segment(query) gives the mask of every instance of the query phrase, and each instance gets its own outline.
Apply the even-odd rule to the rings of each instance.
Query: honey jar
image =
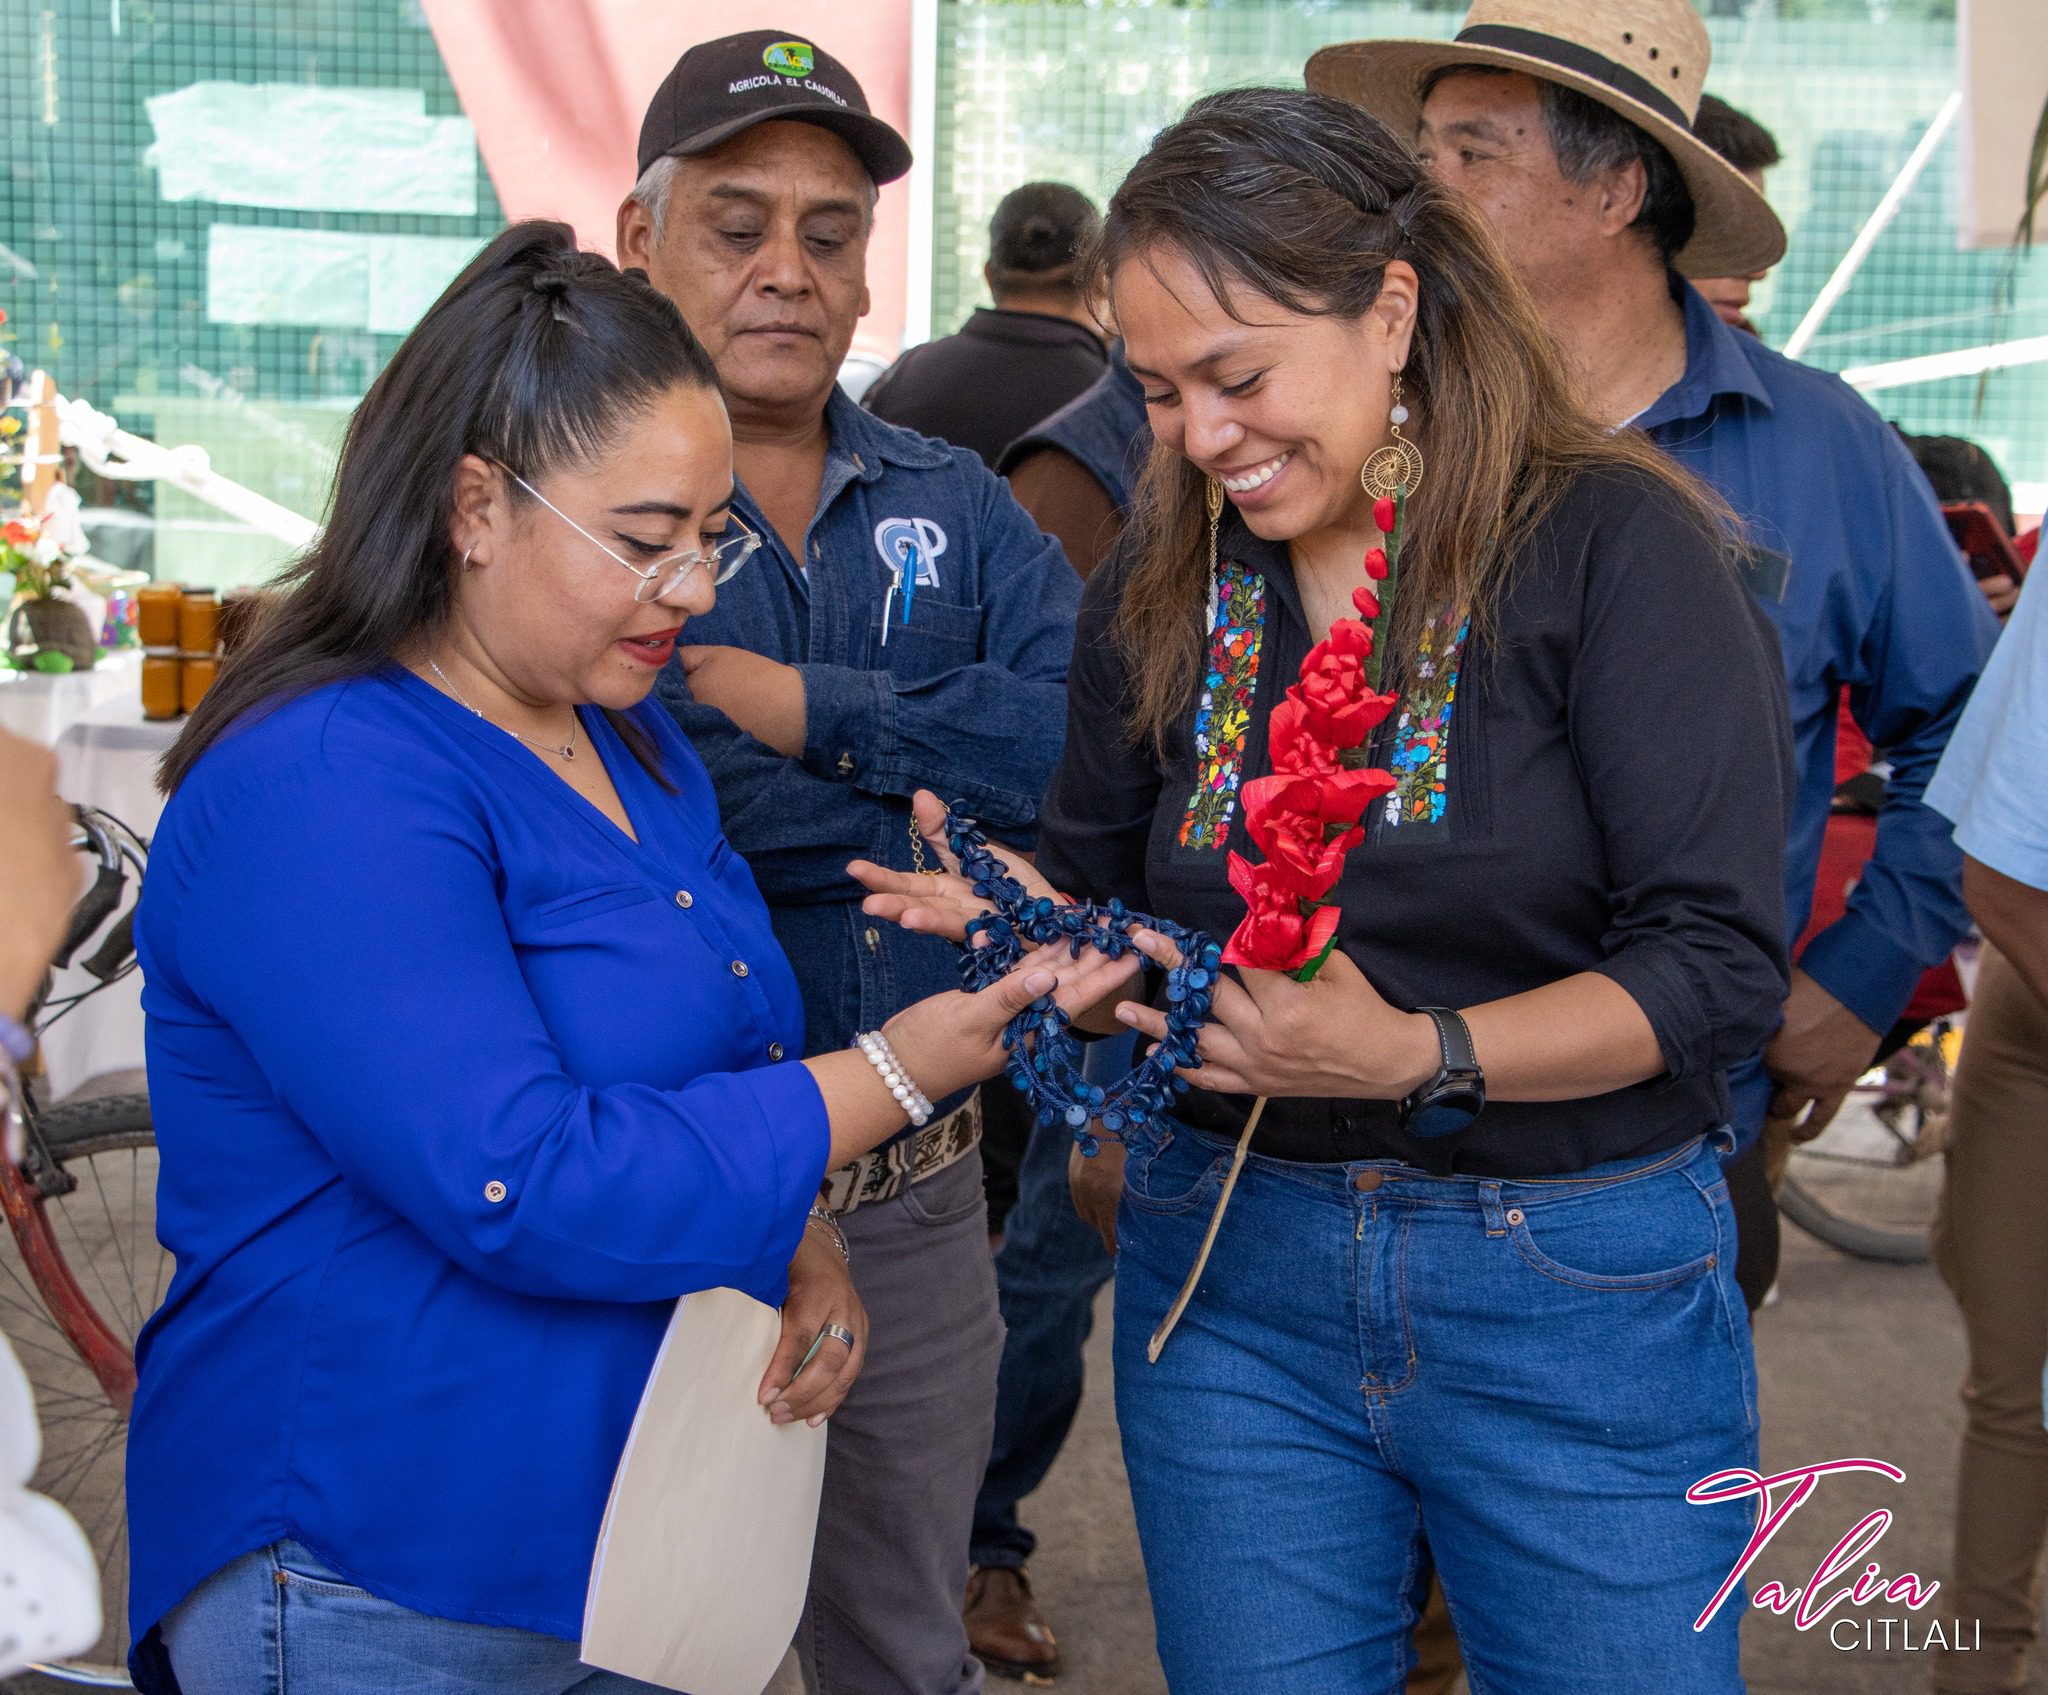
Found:
[[[211,589],[191,589],[184,593],[179,609],[177,646],[188,655],[213,653],[219,646],[219,625],[220,603]]]
[[[180,613],[184,592],[180,584],[150,583],[141,586],[136,593],[138,639],[144,648],[175,649],[179,643]]]
[[[197,655],[188,653],[181,657],[180,702],[183,711],[188,713],[195,709],[205,693],[215,680],[219,662],[217,657],[211,654]]]
[[[146,651],[142,662],[140,683],[143,717],[149,720],[168,720],[177,718],[183,710],[181,696],[181,659],[175,651]]]

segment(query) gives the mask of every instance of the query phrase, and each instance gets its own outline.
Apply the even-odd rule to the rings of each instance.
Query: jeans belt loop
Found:
[[[958,1162],[977,1147],[984,1133],[979,1091],[958,1109],[924,1126],[911,1137],[900,1137],[871,1151],[853,1164],[828,1174],[820,1197],[823,1205],[836,1215],[845,1216],[863,1206],[893,1199],[905,1189],[932,1176]]]
[[[1507,1228],[1507,1222],[1502,1204],[1501,1183],[1496,1180],[1486,1180],[1479,1185],[1479,1198],[1488,1236],[1505,1235]]]

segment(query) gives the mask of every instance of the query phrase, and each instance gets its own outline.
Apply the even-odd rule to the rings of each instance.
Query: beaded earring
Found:
[[[1206,501],[1209,530],[1209,567],[1212,582],[1217,571],[1219,525],[1224,503],[1224,492],[1221,480],[1212,476],[1206,482]]]
[[[1403,494],[1412,496],[1418,487],[1424,470],[1423,458],[1418,448],[1401,434],[1401,427],[1411,416],[1401,399],[1402,388],[1401,375],[1396,371],[1392,380],[1390,420],[1392,436],[1390,441],[1369,455],[1360,470],[1359,479],[1364,490],[1375,499]]]

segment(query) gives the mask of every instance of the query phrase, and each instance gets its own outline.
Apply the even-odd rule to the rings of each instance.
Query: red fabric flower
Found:
[[[29,524],[20,520],[10,520],[0,531],[0,535],[9,543],[18,547],[26,547],[32,545],[37,539],[37,531]]]
[[[1340,913],[1335,906],[1321,906],[1304,918],[1299,896],[1285,886],[1272,865],[1254,866],[1233,852],[1229,857],[1228,875],[1233,888],[1247,904],[1247,915],[1230,938],[1223,955],[1224,964],[1286,972],[1297,971],[1319,955],[1335,933]]]
[[[1340,749],[1356,747],[1397,704],[1398,696],[1373,692],[1364,665],[1371,652],[1371,635],[1365,624],[1355,619],[1342,619],[1333,624],[1328,638],[1313,649],[1302,664],[1299,682],[1287,691],[1288,698],[1301,702],[1310,733]]]
[[[1387,555],[1382,548],[1376,546],[1367,550],[1363,559],[1363,566],[1366,576],[1375,581],[1385,580],[1389,573],[1389,565]]]
[[[1392,496],[1381,496],[1374,502],[1373,517],[1376,527],[1384,534],[1391,534],[1395,528],[1397,520],[1397,504]]]
[[[1360,820],[1367,806],[1393,786],[1393,778],[1383,770],[1359,768],[1316,777],[1270,776],[1247,783],[1242,790],[1248,832],[1268,857],[1266,869],[1305,900],[1319,899],[1339,880],[1347,852],[1363,838]]]
[[[1368,588],[1361,586],[1353,590],[1352,601],[1361,618],[1369,623],[1378,617],[1380,610],[1379,598]]]
[[[1308,727],[1305,709],[1299,701],[1290,698],[1282,700],[1269,717],[1268,738],[1274,770],[1288,776],[1334,775],[1339,769],[1338,749],[1317,737]]]

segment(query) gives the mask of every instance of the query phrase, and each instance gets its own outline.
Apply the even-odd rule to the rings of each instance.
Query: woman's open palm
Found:
[[[964,944],[969,922],[995,909],[975,892],[945,840],[945,806],[931,790],[919,790],[913,798],[913,816],[929,855],[945,868],[936,872],[898,872],[862,859],[849,863],[848,872],[870,891],[862,910],[914,932],[939,936]],[[1022,855],[995,856],[1031,897],[1048,896],[1059,901],[1059,894]]]

